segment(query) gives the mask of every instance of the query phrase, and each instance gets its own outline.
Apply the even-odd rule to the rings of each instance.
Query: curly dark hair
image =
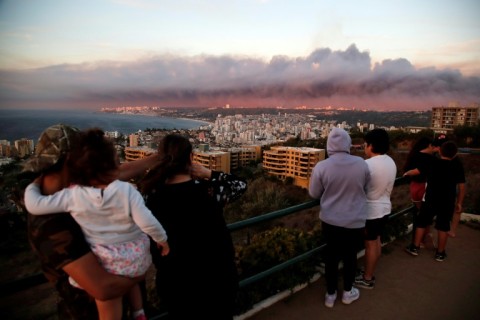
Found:
[[[106,137],[103,131],[98,128],[93,128],[86,131],[82,131],[78,138],[76,146],[71,152],[68,158],[67,163],[69,170],[72,183],[89,186],[93,184],[110,184],[115,178],[115,172],[118,167],[118,161],[116,149],[112,141]]]

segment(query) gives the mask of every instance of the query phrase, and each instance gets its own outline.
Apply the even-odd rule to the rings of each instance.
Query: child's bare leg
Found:
[[[424,235],[421,240],[421,244],[422,242],[425,246],[425,244],[428,240],[427,237],[429,236],[430,232],[430,226],[426,226],[425,228]]]
[[[420,245],[420,243],[424,236],[426,228],[419,228],[418,226],[415,232],[415,235],[413,244],[417,247],[421,246]]]
[[[455,237],[456,235],[456,230],[460,220],[461,216],[461,212],[455,212],[453,215],[451,225],[451,229],[448,233],[449,236],[451,237]]]
[[[137,284],[131,288],[128,294],[130,304],[132,312],[133,318],[141,314],[144,314],[143,306],[142,295],[140,288],[141,287]]]
[[[117,298],[103,301],[99,300],[96,300],[96,303],[99,315],[99,320],[121,320],[122,316],[122,298],[121,297]]]

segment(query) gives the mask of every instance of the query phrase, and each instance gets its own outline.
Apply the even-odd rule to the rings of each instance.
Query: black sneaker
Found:
[[[405,250],[406,252],[414,256],[418,256],[419,252],[419,247],[417,247],[413,244],[410,245],[405,248]]]
[[[445,251],[443,252],[436,252],[435,256],[435,260],[441,262],[442,262],[446,259],[447,255]]]
[[[366,289],[373,289],[375,285],[375,280],[374,276],[371,280],[367,280],[362,276],[364,275],[360,275],[355,278],[355,285],[358,287]]]

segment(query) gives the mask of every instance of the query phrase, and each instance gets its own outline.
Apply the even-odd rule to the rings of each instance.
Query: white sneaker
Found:
[[[344,291],[343,294],[342,299],[342,303],[347,304],[349,304],[353,302],[354,301],[359,299],[360,293],[358,289],[354,287],[351,287],[353,288],[349,291]]]
[[[331,295],[328,294],[328,291],[325,295],[325,306],[329,308],[332,308],[334,305],[335,301],[337,297],[337,292]]]

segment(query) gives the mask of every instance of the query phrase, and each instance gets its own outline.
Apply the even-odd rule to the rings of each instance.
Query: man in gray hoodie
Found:
[[[333,128],[328,137],[327,146],[328,159],[318,162],[314,168],[310,180],[309,192],[310,196],[320,200],[320,218],[322,222],[322,233],[326,241],[325,264],[325,273],[327,289],[325,297],[325,306],[332,308],[337,297],[339,261],[343,261],[343,291],[342,300],[343,304],[349,304],[358,299],[360,294],[358,289],[353,286],[356,270],[357,250],[361,242],[367,216],[366,205],[366,187],[370,177],[368,166],[362,157],[350,155],[351,139],[345,130],[338,128]]]

